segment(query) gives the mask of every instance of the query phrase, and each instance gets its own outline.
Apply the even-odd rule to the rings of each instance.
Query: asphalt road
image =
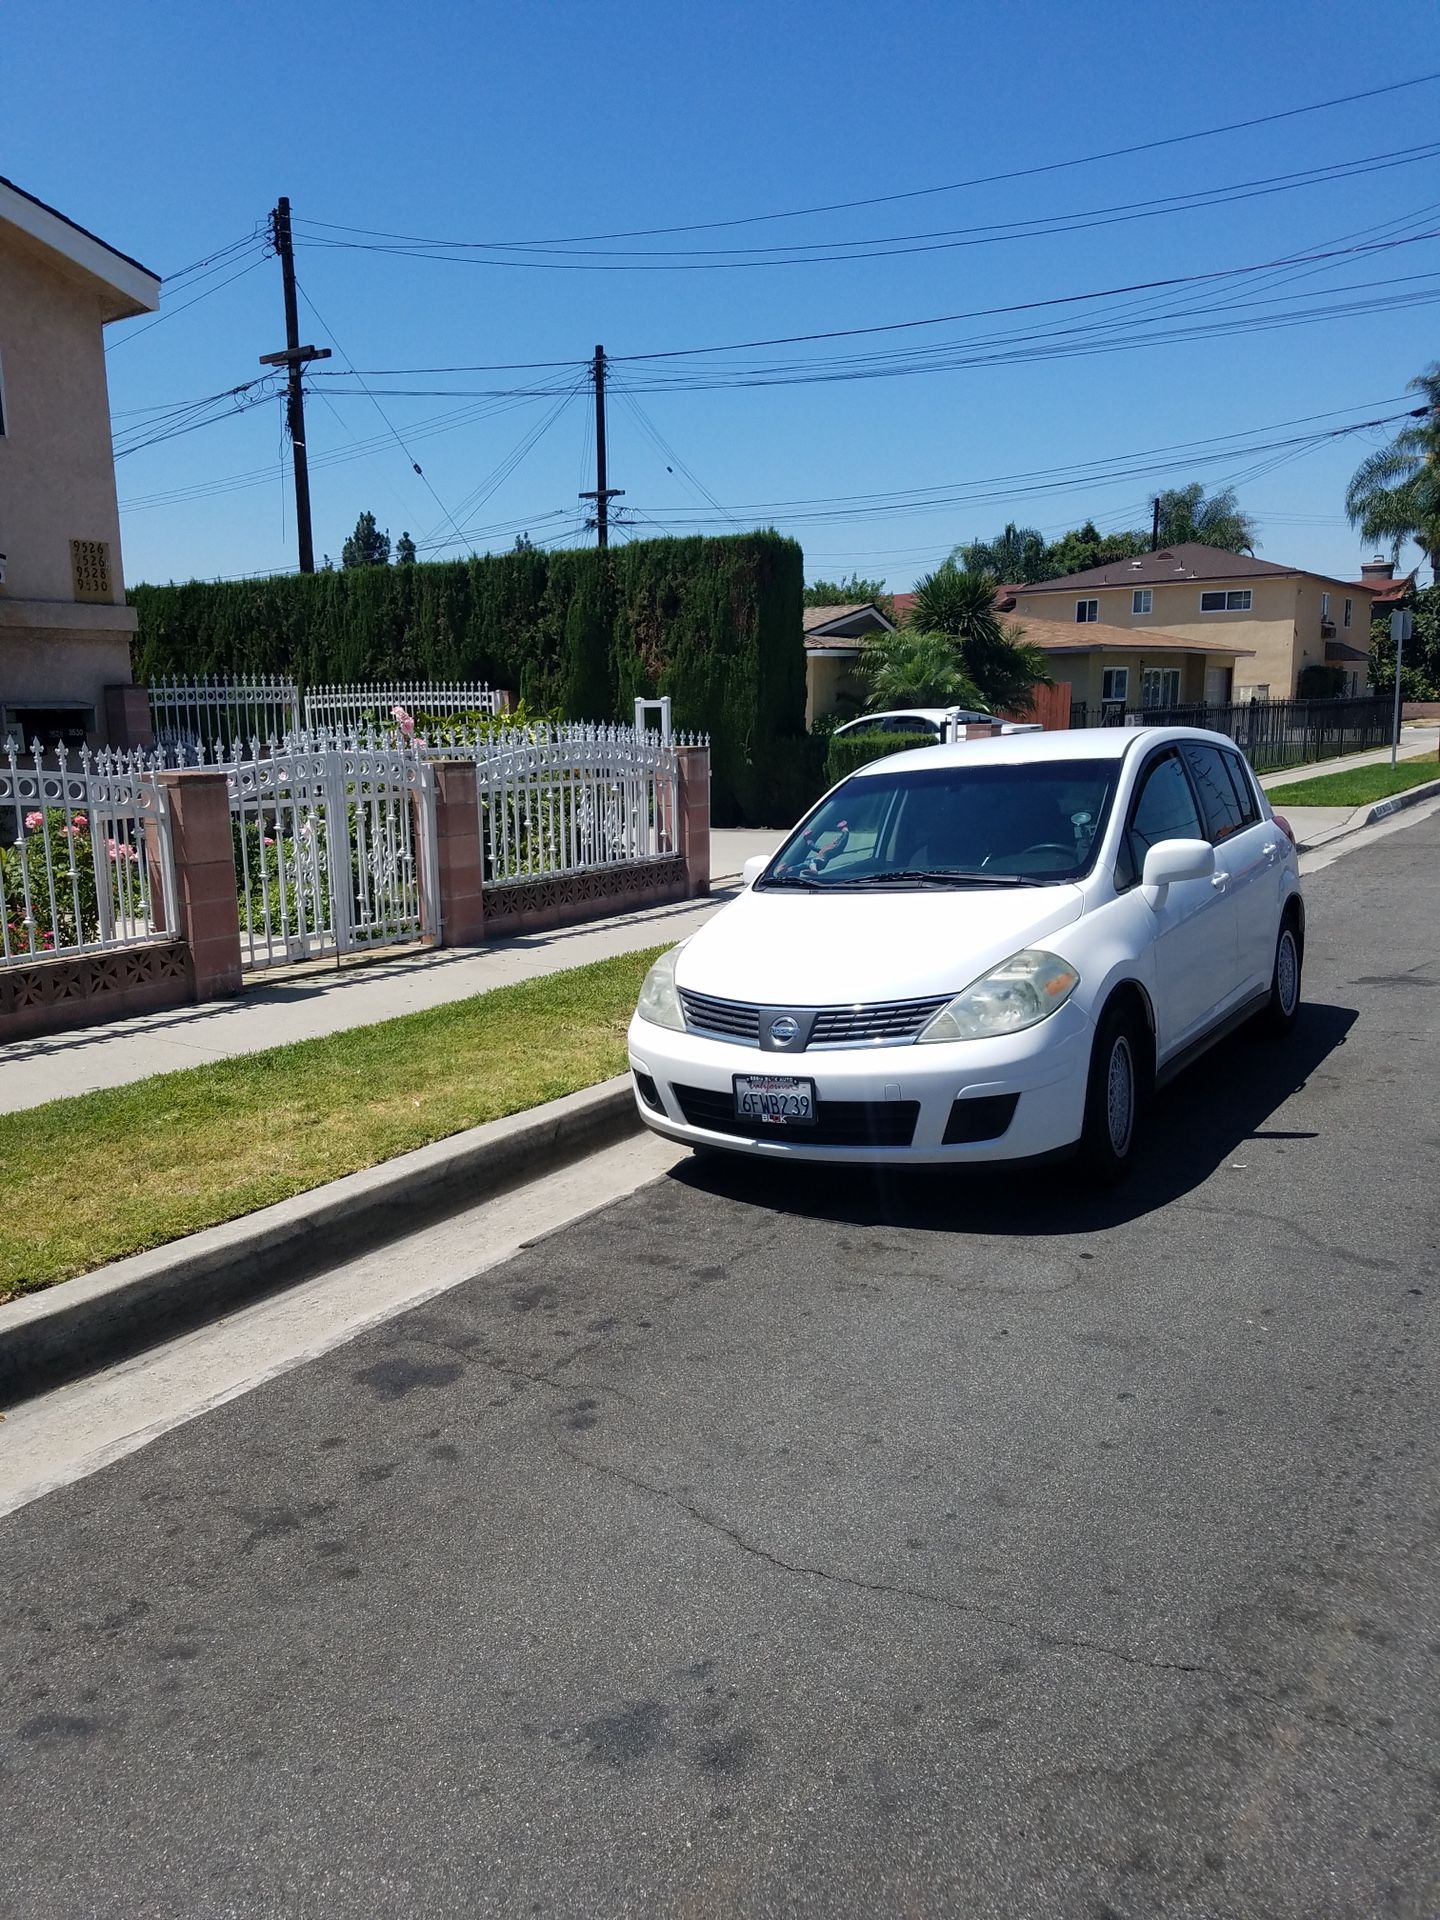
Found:
[[[0,1914],[11,1917],[575,1915],[1418,1916],[1440,1912],[1440,1719],[1436,1288],[1440,1285],[1440,818],[1400,831],[1313,878],[1305,1017],[1288,1049],[1234,1041],[1160,1102],[1144,1173],[1118,1201],[1091,1202],[1051,1174],[962,1185],[692,1166],[0,1522]]]

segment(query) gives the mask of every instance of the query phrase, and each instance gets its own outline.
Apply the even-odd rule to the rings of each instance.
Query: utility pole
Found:
[[[609,488],[607,482],[605,389],[605,370],[606,358],[603,345],[597,344],[594,351],[592,370],[595,396],[596,470],[596,488],[592,491],[582,492],[579,497],[596,502],[597,547],[602,550],[608,548],[609,513],[608,506],[610,499],[623,496],[624,490]]]
[[[1159,544],[1161,502],[1158,496],[1153,501],[1151,551],[1157,551]]]
[[[287,421],[292,447],[300,572],[312,574],[315,570],[304,416],[302,367],[311,361],[330,357],[332,350],[300,345],[290,206],[289,198],[281,195],[271,217],[271,242],[281,261],[287,345],[285,351],[260,356],[260,364],[288,368]]]

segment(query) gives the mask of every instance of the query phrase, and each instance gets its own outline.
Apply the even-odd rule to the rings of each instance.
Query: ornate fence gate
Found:
[[[235,836],[243,965],[256,968],[414,941],[425,931],[429,903],[435,900],[435,830],[431,771],[415,747],[389,740],[323,737],[293,741],[225,764]]]
[[[673,747],[655,735],[640,735],[628,728],[577,725],[492,750],[475,764],[481,819],[484,884],[499,885],[668,858],[676,854],[677,765]]]

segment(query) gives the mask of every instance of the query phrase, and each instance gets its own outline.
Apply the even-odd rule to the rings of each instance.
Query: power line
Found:
[[[1044,163],[944,184],[814,206],[677,225],[568,236],[532,242],[508,242],[509,246],[560,246],[711,231],[784,220],[803,218],[928,197],[1044,175],[1227,135],[1367,101],[1435,82],[1440,76],[1437,71],[1277,112],[1053,162]],[[369,233],[377,231],[312,220],[335,231]],[[377,237],[413,241],[415,236],[381,233]]]
[[[255,258],[237,272],[177,306],[165,308],[146,324],[108,343],[104,349],[108,353],[127,344],[228,287],[255,270],[265,257],[264,250],[257,250]]]
[[[459,536],[459,529],[452,515],[384,410],[356,371],[352,362],[305,288],[297,283],[301,295],[323,329],[329,336],[336,350],[346,362],[352,375],[357,379],[415,473],[420,479]]]
[[[969,227],[834,241],[796,242],[782,247],[627,251],[566,249],[541,250],[541,257],[521,257],[536,251],[508,243],[460,240],[416,240],[409,243],[328,239],[305,233],[302,244],[333,249],[365,251],[458,264],[580,271],[724,271],[751,268],[850,263],[1040,239],[1202,210],[1348,180],[1434,159],[1440,154],[1440,143],[1433,142],[1279,175],[1112,206]]]

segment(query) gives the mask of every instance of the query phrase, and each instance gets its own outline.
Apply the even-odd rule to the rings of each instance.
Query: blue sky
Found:
[[[902,193],[1166,138],[1412,78],[1433,68],[1433,7],[1404,0],[1158,9],[1151,5],[780,4],[478,7],[442,1],[213,5],[56,0],[6,9],[7,100],[0,171],[167,276],[261,228],[279,193],[290,194],[300,230],[301,338],[338,347],[308,409],[317,549],[335,554],[364,507],[393,532],[504,549],[522,525],[536,538],[570,539],[591,474],[591,415],[579,368],[597,341],[618,357],[965,313],[1271,260],[1388,230],[1394,239],[1440,227],[1440,162],[1435,157],[1161,217],[857,260],[680,271],[440,260],[334,245],[346,227],[444,239],[534,241],[674,227]],[[1257,442],[1399,410],[1407,380],[1440,354],[1435,306],[1422,303],[1304,326],[876,379],[656,390],[673,368],[806,364],[815,354],[862,353],[1107,320],[1112,302],[842,342],[672,363],[618,360],[610,422],[610,471],[637,534],[774,520],[803,541],[809,577],[859,570],[902,588],[959,542],[1016,521],[1057,532],[1091,515],[1103,527],[1140,524],[1153,486],[1245,475],[1240,502],[1260,519],[1263,557],[1350,576],[1363,556],[1341,508],[1347,476],[1380,429],[1307,450],[1212,448],[1224,458],[1165,466],[1129,455],[1234,434]],[[595,246],[662,250],[878,240],[1071,215],[1365,160],[1432,139],[1440,84],[1135,156],[831,214]],[[119,460],[128,579],[233,575],[294,566],[294,526],[277,399]],[[166,295],[163,325],[111,328],[111,396],[122,446],[167,407],[249,382],[284,337],[278,263],[256,243]],[[1312,266],[1303,277],[1174,290],[1164,304],[1271,313],[1235,300],[1359,301],[1440,290],[1440,239]],[[1126,456],[1121,478],[1073,478],[1034,494],[1009,477]],[[410,369],[546,361],[569,363],[543,372],[437,376]],[[874,497],[930,488],[984,494],[923,507]],[[552,413],[557,416],[507,475],[508,459]],[[366,377],[379,409],[345,370],[406,369]],[[838,499],[801,521],[789,502]]]

